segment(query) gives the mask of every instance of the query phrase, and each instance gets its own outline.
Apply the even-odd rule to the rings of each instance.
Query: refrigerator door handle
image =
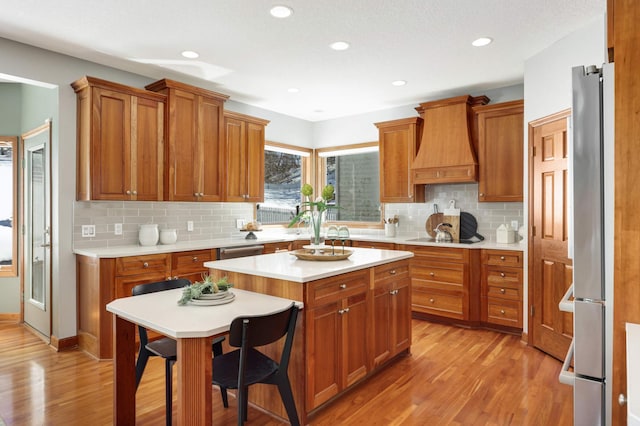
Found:
[[[559,382],[566,385],[575,386],[575,373],[569,371],[571,361],[574,355],[574,340],[572,339],[570,346],[562,366],[561,371],[559,375]]]
[[[565,293],[561,299],[559,303],[559,310],[565,312],[569,312],[574,313],[574,304],[573,300],[568,300],[573,297],[574,293],[574,284],[572,283]]]

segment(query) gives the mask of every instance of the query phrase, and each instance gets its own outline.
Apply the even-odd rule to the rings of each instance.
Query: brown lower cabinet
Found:
[[[485,323],[513,328],[521,330],[523,325],[522,299],[523,285],[523,257],[521,252],[494,250],[482,250],[482,278],[481,282],[482,302],[481,320]]]
[[[76,262],[78,305],[78,339],[80,349],[99,359],[111,359],[113,355],[113,315],[106,311],[106,304],[117,298],[131,296],[133,287],[139,284],[145,284],[175,278],[186,278],[193,281],[202,279],[202,274],[209,271],[202,263],[216,258],[215,249],[114,258],[99,258],[77,255]]]

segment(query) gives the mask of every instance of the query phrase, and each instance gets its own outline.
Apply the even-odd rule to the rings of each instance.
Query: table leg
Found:
[[[135,324],[114,315],[114,327],[115,331],[114,346],[114,359],[113,363],[114,369],[114,387],[113,420],[113,425],[131,425],[135,424],[136,413],[135,404],[136,379],[135,368]]]
[[[212,390],[212,360],[211,337],[191,338],[177,339],[177,354],[178,382],[177,386],[178,406],[178,425],[210,425],[212,421],[212,410],[211,406]]]

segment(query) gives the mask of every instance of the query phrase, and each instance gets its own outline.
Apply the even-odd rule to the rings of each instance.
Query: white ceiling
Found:
[[[10,39],[155,78],[185,75],[200,79],[204,87],[229,95],[234,100],[311,121],[317,121],[403,105],[415,104],[444,95],[473,92],[522,83],[525,60],[587,23],[605,14],[606,0],[182,0],[57,0],[0,0],[0,37]],[[272,18],[268,10],[277,3],[292,7],[295,13],[288,19]],[[487,47],[473,48],[470,42],[480,36],[491,36],[495,41]],[[349,41],[351,48],[345,51],[332,51],[327,45],[338,40]],[[179,55],[184,49],[200,52],[200,59],[188,60]],[[407,80],[406,86],[396,87],[389,84],[395,80]],[[288,93],[290,87],[298,88],[300,93]]]

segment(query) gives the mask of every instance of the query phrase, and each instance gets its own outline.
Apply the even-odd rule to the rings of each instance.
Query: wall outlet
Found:
[[[122,223],[116,223],[114,226],[114,234],[117,235],[122,235],[123,232]]]
[[[511,228],[517,231],[519,228],[519,224],[517,220],[512,220],[511,223]]]
[[[95,237],[95,225],[82,225],[82,236],[83,238],[90,237]]]
[[[192,232],[194,229],[193,221],[187,221],[187,231]]]

